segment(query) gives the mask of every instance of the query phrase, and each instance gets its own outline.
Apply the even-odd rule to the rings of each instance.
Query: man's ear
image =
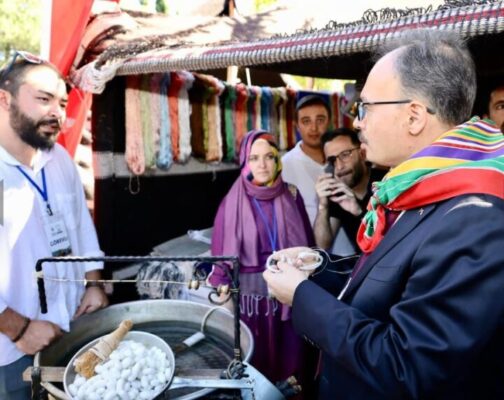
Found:
[[[1,89],[0,90],[0,108],[5,109],[3,110],[8,111],[10,108],[11,103],[12,99],[12,95],[8,91]]]
[[[366,150],[364,148],[360,147],[358,151],[359,151],[361,158],[361,159],[366,160]]]
[[[408,123],[409,133],[414,136],[418,136],[425,128],[427,124],[429,116],[426,106],[413,100],[408,106]]]

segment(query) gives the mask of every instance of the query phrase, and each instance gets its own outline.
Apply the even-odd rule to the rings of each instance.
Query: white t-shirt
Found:
[[[32,319],[47,320],[57,324],[64,330],[69,330],[69,323],[79,305],[85,289],[83,283],[58,282],[48,278],[84,279],[85,272],[102,268],[102,263],[46,263],[42,264],[48,309],[48,314],[41,314],[35,274],[35,264],[38,259],[51,256],[48,239],[42,221],[43,216],[46,212],[46,205],[40,194],[15,166],[21,164],[0,145],[0,181],[3,181],[3,209],[4,221],[0,228],[0,313],[8,307]],[[33,170],[22,166],[23,170],[42,188],[42,167],[45,171],[48,199],[52,211],[63,216],[70,241],[73,255],[88,257],[104,255],[99,248],[96,232],[86,205],[82,184],[73,161],[62,147],[57,144],[51,151],[38,151]],[[0,334],[0,366],[8,365],[24,355],[7,336]]]
[[[344,257],[353,255],[358,254],[357,250],[353,246],[344,229],[341,226],[336,235],[329,251],[331,254],[335,254],[340,256],[344,256]]]
[[[284,181],[297,187],[303,198],[306,210],[310,220],[311,225],[313,226],[316,218],[318,207],[318,199],[315,188],[315,184],[318,178],[324,172],[324,166],[316,162],[302,151],[301,146],[301,141],[299,141],[294,148],[285,154],[282,158],[282,177]]]

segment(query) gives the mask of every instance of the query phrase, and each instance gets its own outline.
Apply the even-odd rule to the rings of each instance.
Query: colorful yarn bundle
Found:
[[[274,88],[254,86],[247,86],[241,83],[234,85],[225,84],[213,76],[183,71],[162,74],[132,75],[126,77],[126,98],[125,102],[126,120],[126,162],[132,174],[141,175],[148,169],[169,169],[173,162],[186,163],[192,156],[210,162],[237,162],[237,151],[245,134],[252,129],[265,129],[273,134],[282,152],[295,146],[295,106],[299,93],[290,88]],[[338,125],[340,96],[336,93],[324,93],[330,100],[334,126]]]

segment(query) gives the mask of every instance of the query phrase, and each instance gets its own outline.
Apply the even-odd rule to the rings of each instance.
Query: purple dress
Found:
[[[290,307],[282,305],[277,300],[268,298],[267,287],[262,275],[267,258],[275,250],[296,246],[310,246],[314,244],[312,229],[300,194],[282,181],[280,175],[272,187],[261,187],[252,185],[242,173],[220,205],[215,219],[212,237],[212,255],[238,255],[240,259],[240,312],[241,318],[251,330],[254,338],[254,352],[251,363],[272,382],[284,380],[293,374],[304,387],[310,384],[314,377],[316,364],[316,351],[294,332],[290,318]],[[208,281],[215,286],[221,283],[228,283],[228,279],[220,268],[214,268]],[[243,154],[243,144],[241,159],[247,156],[248,152]],[[250,133],[243,141],[250,138]]]

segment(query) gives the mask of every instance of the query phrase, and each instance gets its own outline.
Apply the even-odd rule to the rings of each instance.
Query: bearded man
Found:
[[[359,253],[357,242],[357,233],[361,220],[365,213],[367,204],[372,194],[372,183],[381,179],[386,171],[373,168],[366,162],[365,153],[361,148],[361,144],[356,132],[347,128],[341,128],[334,130],[328,131],[320,138],[327,165],[327,172],[320,175],[316,183],[315,188],[318,198],[318,210],[315,221],[314,228],[315,241],[318,246],[338,255],[347,256]]]
[[[65,82],[57,69],[49,63],[27,53],[17,51],[10,63],[0,71],[0,180],[3,184],[5,219],[0,226],[0,398],[4,400],[30,399],[30,387],[22,378],[22,371],[32,363],[32,355],[46,347],[61,335],[64,330],[68,331],[70,320],[108,305],[107,297],[100,286],[89,284],[85,287],[83,280],[100,280],[101,263],[45,263],[43,269],[48,309],[46,314],[41,313],[34,271],[37,259],[55,256],[72,255],[85,257],[102,256],[93,224],[86,206],[83,189],[75,165],[64,149],[55,142],[65,118],[65,110],[68,100]],[[56,279],[66,279],[76,282],[62,283]]]

